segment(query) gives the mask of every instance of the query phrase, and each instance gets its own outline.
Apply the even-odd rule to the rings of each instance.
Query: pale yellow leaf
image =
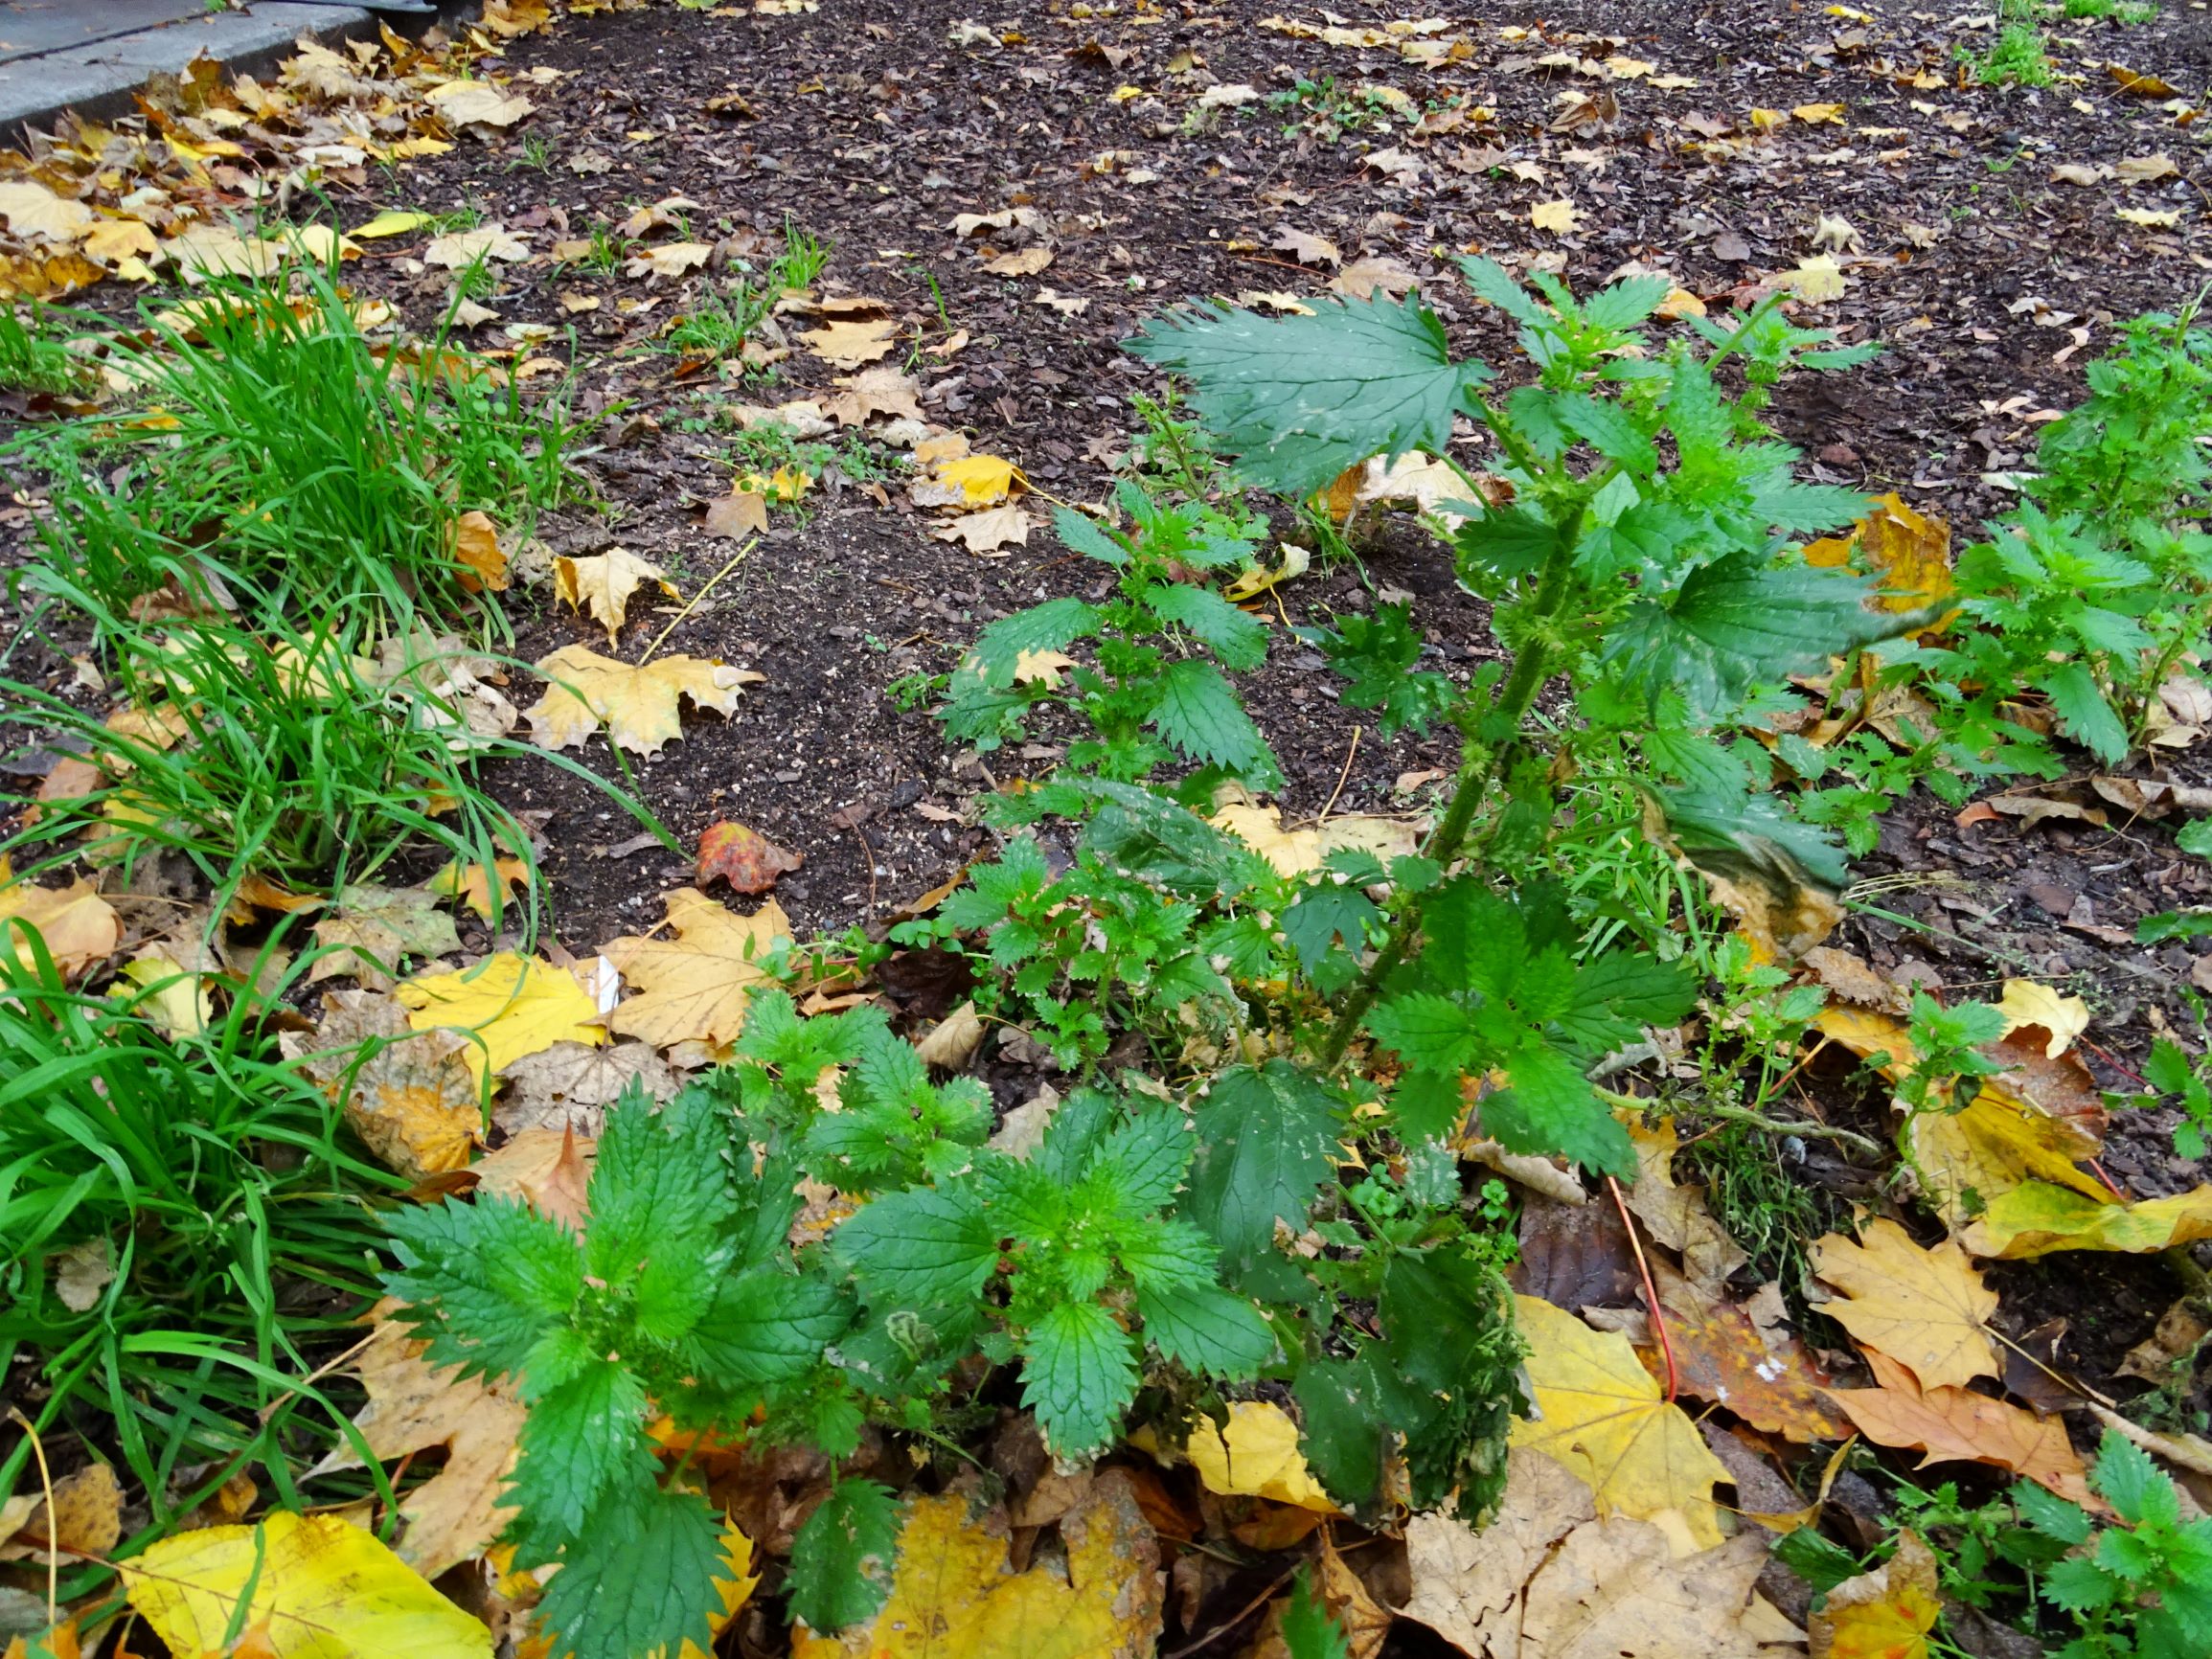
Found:
[[[441,1028],[473,1034],[467,1058],[472,1075],[481,1080],[487,1072],[497,1074],[513,1060],[566,1039],[597,1044],[606,1040],[597,1004],[569,972],[551,964],[513,952],[500,952],[468,968],[401,982],[394,993],[409,1011],[409,1024],[418,1031]]]
[[[160,1540],[119,1566],[130,1604],[172,1653],[196,1655],[222,1651],[232,1628],[262,1627],[274,1659],[490,1659],[490,1630],[443,1597],[370,1533],[333,1516],[277,1512],[256,1526],[228,1526],[185,1533]],[[249,1582],[253,1593],[240,1616]]]
[[[377,239],[405,235],[436,223],[434,215],[415,211],[385,209],[347,235],[356,239]]]
[[[1711,1488],[1730,1478],[1681,1407],[1664,1400],[1660,1385],[1639,1359],[1625,1334],[1594,1331],[1574,1316],[1538,1298],[1516,1296],[1517,1321],[1530,1349],[1526,1363],[1542,1420],[1516,1420],[1511,1443],[1547,1455],[1591,1487],[1599,1512],[1651,1518],[1672,1511],[1695,1548],[1706,1550],[1722,1542]]]
[[[1957,1241],[1946,1239],[1931,1251],[1922,1249],[1897,1222],[1879,1217],[1868,1226],[1863,1244],[1833,1233],[1813,1242],[1813,1257],[1816,1274],[1843,1294],[1822,1307],[1858,1340],[1907,1367],[1925,1388],[1965,1385],[1976,1376],[1999,1375],[1996,1352],[1987,1326],[1997,1306],[1997,1293],[1987,1288]]]
[[[680,700],[727,716],[735,711],[741,686],[762,681],[764,675],[689,655],[663,657],[640,668],[604,657],[580,645],[567,646],[539,660],[534,667],[552,683],[541,699],[525,711],[535,742],[550,750],[582,745],[604,724],[610,742],[631,753],[651,754],[681,736]]]
[[[1535,228],[1562,234],[1571,232],[1577,228],[1581,216],[1573,201],[1564,198],[1536,203],[1530,210],[1530,221]]]
[[[771,898],[750,916],[739,916],[694,888],[683,888],[666,895],[666,926],[675,934],[673,940],[633,935],[609,942],[603,951],[637,994],[619,1004],[610,1019],[612,1031],[665,1048],[688,1039],[721,1048],[741,1035],[751,989],[769,981],[759,963],[777,940],[790,937],[789,920]]]
[[[617,644],[631,597],[647,582],[652,582],[669,598],[678,597],[678,591],[660,567],[619,547],[605,554],[578,558],[557,557],[554,563],[556,596],[581,613],[587,612],[606,628],[610,648]]]

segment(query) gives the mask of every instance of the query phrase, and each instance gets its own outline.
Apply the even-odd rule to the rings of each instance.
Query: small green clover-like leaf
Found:
[[[814,1630],[831,1633],[875,1617],[888,1599],[901,1526],[899,1508],[890,1489],[875,1482],[849,1478],[838,1482],[795,1533],[787,1587],[791,1615]]]
[[[1093,1301],[1068,1301],[1047,1309],[1023,1337],[1023,1405],[1034,1411],[1048,1446],[1059,1457],[1076,1458],[1097,1451],[1112,1440],[1135,1390],[1137,1375],[1133,1342],[1109,1311]]]

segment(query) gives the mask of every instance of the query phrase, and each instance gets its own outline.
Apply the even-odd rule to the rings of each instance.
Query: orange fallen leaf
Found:
[[[1991,1465],[2037,1483],[2085,1508],[2103,1508],[2087,1487],[2085,1467],[2060,1417],[2041,1418],[2024,1409],[1962,1387],[1922,1388],[1910,1371],[1876,1349],[1864,1352],[1880,1386],[1873,1389],[1833,1390],[1829,1395],[1868,1439],[1881,1444],[1922,1450],[1924,1466],[1958,1460]]]
[[[783,848],[744,825],[724,820],[709,827],[699,838],[696,872],[699,888],[708,888],[717,877],[727,882],[733,892],[752,896],[771,890],[782,875],[801,868],[805,857]]]

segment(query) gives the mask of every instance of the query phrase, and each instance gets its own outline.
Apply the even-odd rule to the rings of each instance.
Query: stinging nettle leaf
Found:
[[[1127,345],[1133,353],[1186,375],[1193,383],[1195,404],[1207,428],[1239,457],[1240,468],[1257,484],[1289,496],[1302,496],[1326,485],[1347,467],[1380,454],[1389,460],[1416,448],[1443,454],[1468,392],[1490,377],[1482,364],[1451,362],[1441,321],[1409,294],[1402,305],[1378,293],[1365,300],[1317,300],[1313,315],[1268,320],[1248,311],[1202,306],[1162,315]]]
[[[1285,1060],[1271,1060],[1260,1067],[1236,1067],[1219,1076],[1195,1110],[1198,1146],[1179,1212],[1210,1234],[1221,1248],[1225,1277],[1232,1283],[1272,1248],[1277,1219],[1302,1230],[1314,1194],[1330,1169],[1337,1128],[1336,1102],[1315,1079]]]
[[[794,1536],[787,1586],[791,1615],[814,1630],[832,1632],[874,1617],[890,1595],[895,1556],[901,1530],[899,1508],[890,1489],[875,1482],[848,1478],[838,1482],[800,1527]]]
[[[1135,1393],[1137,1371],[1133,1340],[1106,1308],[1093,1302],[1070,1302],[1052,1307],[1023,1338],[1023,1404],[1035,1412],[1049,1448],[1060,1458],[1082,1457],[1106,1446],[1119,1431],[1122,1416]]]

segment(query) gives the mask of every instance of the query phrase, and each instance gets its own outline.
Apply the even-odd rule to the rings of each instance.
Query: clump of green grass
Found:
[[[2158,7],[2150,0],[2064,0],[2064,14],[2070,19],[2109,20],[2125,26],[2138,26],[2155,20],[2158,14]]]
[[[498,613],[471,591],[472,574],[454,557],[454,526],[462,511],[489,507],[511,525],[558,501],[572,486],[564,456],[576,434],[559,405],[526,405],[519,390],[454,350],[444,331],[414,349],[372,338],[328,272],[308,271],[296,297],[276,284],[213,282],[190,307],[149,318],[147,337],[120,334],[105,341],[110,363],[137,391],[119,405],[24,441],[26,456],[52,477],[55,511],[41,523],[46,563],[72,575],[106,613],[126,617],[134,602],[165,588],[194,589],[211,569],[242,600],[275,614],[347,614],[390,626],[421,608],[442,617],[472,611],[490,627]]]
[[[143,1494],[148,1524],[115,1553],[126,1556],[249,1465],[293,1508],[302,1449],[330,1444],[345,1421],[302,1376],[351,1340],[384,1255],[372,1205],[406,1184],[364,1158],[341,1131],[337,1109],[315,1085],[273,1053],[254,1004],[241,997],[204,1033],[169,1035],[103,997],[70,991],[33,934],[0,922],[0,1372],[12,1385],[37,1380],[16,1397],[50,1450],[72,1437],[121,1462]],[[27,1436],[0,1463],[0,1502],[37,1484]],[[91,1574],[63,1578],[64,1595],[91,1586]]]
[[[52,331],[45,313],[34,307],[28,319],[11,307],[0,306],[0,388],[57,396],[80,388],[87,376],[87,369]]]
[[[830,251],[824,243],[787,220],[783,248],[757,274],[748,270],[718,290],[710,286],[661,340],[666,349],[690,357],[719,358],[738,355],[785,293],[810,287],[826,265]]]

